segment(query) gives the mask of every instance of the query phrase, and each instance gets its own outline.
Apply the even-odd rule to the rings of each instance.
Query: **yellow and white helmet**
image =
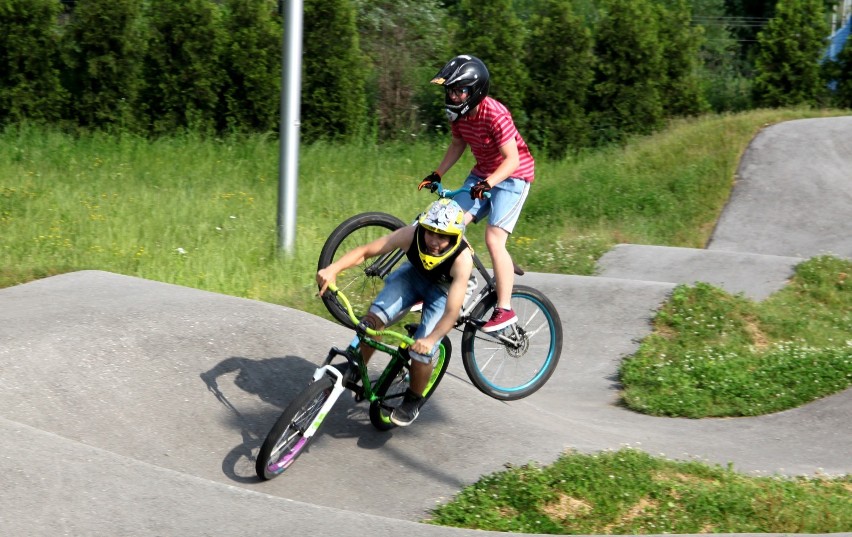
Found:
[[[419,216],[418,223],[419,229],[416,235],[418,254],[425,270],[431,270],[440,264],[449,257],[461,246],[465,229],[464,216],[464,211],[458,203],[448,198],[443,198],[434,202]],[[449,236],[453,238],[451,245],[438,255],[433,255],[428,252],[424,243],[422,230],[427,230],[440,234]]]

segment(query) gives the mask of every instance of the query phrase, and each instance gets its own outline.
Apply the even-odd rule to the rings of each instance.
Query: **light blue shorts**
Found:
[[[417,339],[424,337],[432,332],[443,314],[446,306],[448,289],[443,286],[432,283],[414,269],[414,267],[406,260],[401,266],[387,277],[383,288],[374,301],[370,309],[386,326],[418,302],[423,301],[423,307],[420,324],[412,338]],[[421,355],[414,352],[410,352],[412,359],[425,363],[431,363],[438,348],[437,344],[431,351],[429,355]]]
[[[488,215],[488,224],[498,227],[511,234],[518,220],[523,205],[529,192],[530,184],[522,179],[508,178],[489,190],[491,194],[490,199],[472,200],[468,193],[463,193],[453,198],[465,211],[472,214],[474,223],[479,222]],[[482,179],[478,176],[470,174],[465,181],[463,187],[470,188]]]

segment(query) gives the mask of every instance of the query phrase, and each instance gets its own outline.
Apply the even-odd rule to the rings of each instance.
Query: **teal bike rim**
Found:
[[[551,337],[546,359],[542,364],[537,373],[529,380],[522,385],[507,387],[496,384],[488,379],[477,369],[477,374],[483,384],[496,392],[510,394],[526,390],[540,381],[541,377],[547,374],[554,357],[556,349],[556,337]],[[545,315],[549,327],[555,326],[555,321],[547,309],[539,300],[532,296],[524,295],[524,298],[536,304],[541,312]],[[551,333],[555,332],[551,328]]]

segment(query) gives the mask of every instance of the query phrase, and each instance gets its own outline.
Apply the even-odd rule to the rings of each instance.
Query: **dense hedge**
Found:
[[[743,76],[732,74],[731,83],[711,83],[700,77],[732,71],[705,62],[718,62],[725,52],[703,47],[703,30],[692,23],[690,0],[524,0],[400,0],[394,3],[365,0],[305,0],[302,89],[302,140],[366,138],[380,141],[445,131],[439,89],[428,84],[429,77],[454,54],[471,53],[483,58],[492,73],[492,94],[507,105],[537,154],[559,158],[578,149],[653,131],[675,116],[696,114],[726,106],[718,94],[708,101],[708,92],[741,83]],[[70,129],[126,130],[155,136],[189,130],[207,135],[228,132],[275,132],[278,126],[282,21],[278,0],[0,0],[0,126],[26,121],[58,124]],[[818,23],[822,0],[781,0],[775,18],[761,35],[754,95],[763,105],[825,103],[824,74],[831,72],[838,85],[837,97],[849,100],[849,52],[841,55],[837,64],[818,70],[822,27]],[[723,0],[704,0],[702,4],[723,10]]]
[[[60,4],[54,0],[0,0],[0,124],[19,121],[50,122],[60,120],[62,104],[65,99],[60,81],[59,56],[59,35],[56,22],[60,11]]]

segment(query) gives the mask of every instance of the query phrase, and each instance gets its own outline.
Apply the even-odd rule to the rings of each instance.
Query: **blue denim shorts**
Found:
[[[453,198],[465,211],[471,213],[474,223],[478,222],[487,216],[489,224],[511,233],[517,222],[523,205],[529,192],[530,184],[522,179],[508,178],[489,190],[491,194],[490,199],[472,200],[468,193],[463,193]],[[462,186],[469,189],[483,178],[470,174]]]
[[[431,282],[421,275],[409,262],[405,261],[401,266],[387,277],[383,288],[370,307],[370,311],[387,325],[406,312],[416,303],[422,301],[423,305],[420,325],[412,338],[418,339],[430,334],[434,329],[444,312],[447,300],[448,288]],[[425,363],[430,364],[438,348],[436,344],[428,356],[410,352],[412,359]]]

